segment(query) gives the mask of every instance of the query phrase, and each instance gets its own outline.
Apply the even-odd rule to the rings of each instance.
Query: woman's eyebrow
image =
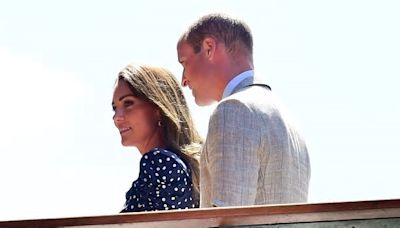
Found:
[[[135,96],[131,94],[129,94],[121,96],[118,100],[119,101],[123,100],[125,98],[130,96],[135,97]],[[112,105],[113,107],[115,103],[113,102],[115,101],[112,101]]]
[[[131,94],[127,94],[127,95],[122,96],[117,100],[119,101],[123,100],[125,98],[130,96],[135,97],[135,96]]]

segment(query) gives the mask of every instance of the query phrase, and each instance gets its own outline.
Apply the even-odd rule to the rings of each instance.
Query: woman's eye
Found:
[[[124,107],[129,107],[133,105],[134,103],[134,102],[130,100],[127,100],[123,102]]]

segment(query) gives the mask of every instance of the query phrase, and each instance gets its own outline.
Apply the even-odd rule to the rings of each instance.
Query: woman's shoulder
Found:
[[[176,153],[170,150],[162,148],[153,148],[142,156],[142,159],[150,160],[153,159],[165,159],[169,158],[168,160],[174,159],[175,160],[180,159]]]
[[[183,169],[187,169],[187,167],[183,160],[177,155],[177,153],[171,150],[162,148],[153,148],[142,156],[141,163],[149,163],[154,166],[159,166],[170,165],[175,168],[175,167],[179,166],[183,168]]]

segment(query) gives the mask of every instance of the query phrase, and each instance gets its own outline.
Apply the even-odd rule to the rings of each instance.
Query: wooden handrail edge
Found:
[[[53,226],[61,225],[65,226],[72,225],[85,225],[108,224],[135,223],[179,220],[202,219],[218,219],[223,220],[229,218],[237,217],[275,215],[282,215],[299,214],[332,212],[357,211],[381,209],[400,208],[400,199],[387,199],[383,200],[355,201],[319,203],[284,204],[247,206],[233,207],[209,208],[204,208],[183,210],[165,211],[142,212],[111,215],[106,215],[79,217],[59,218],[38,219],[6,221],[0,221],[0,226],[17,227],[18,224],[30,224],[33,226],[36,224],[45,224]]]

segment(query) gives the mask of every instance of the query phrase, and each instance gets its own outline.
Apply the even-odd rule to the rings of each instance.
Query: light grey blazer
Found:
[[[306,202],[307,200],[310,176],[310,163],[307,148],[304,140],[291,122],[285,111],[279,105],[270,90],[260,86],[245,87],[253,83],[253,78],[248,78],[241,82],[234,90],[232,95],[220,101],[210,118],[208,132],[201,156],[200,165],[200,177],[201,207],[255,205]]]

